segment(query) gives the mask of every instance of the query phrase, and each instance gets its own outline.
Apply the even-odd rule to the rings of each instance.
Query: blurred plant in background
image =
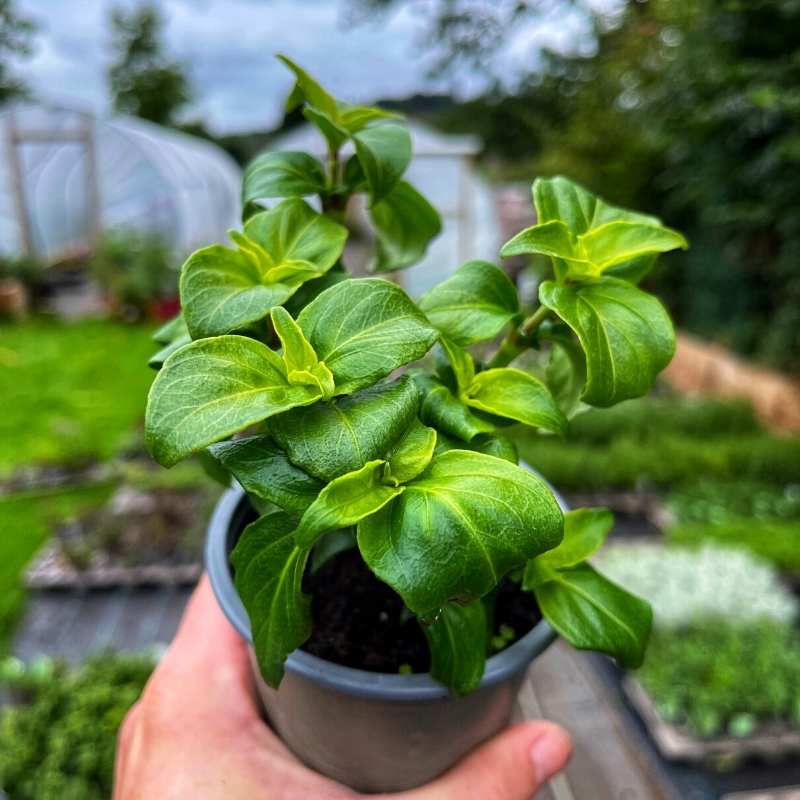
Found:
[[[655,701],[661,717],[668,721],[686,726],[692,733],[702,738],[725,734],[740,737],[754,733],[761,725],[770,724],[800,726],[800,633],[792,627],[767,620],[745,625],[717,621],[713,624],[696,625],[677,631],[657,631],[651,640],[645,666],[636,674]]]
[[[627,544],[609,547],[597,558],[597,562],[613,581],[650,601],[654,612],[654,629],[682,628],[709,619],[724,619],[739,624],[768,619],[790,625],[797,617],[798,603],[793,594],[782,585],[775,570],[764,562],[745,552],[708,544],[696,550],[647,544]]]
[[[106,800],[111,796],[117,732],[129,708],[136,702],[154,666],[153,657],[148,655],[105,655],[91,658],[84,667],[76,669],[45,659],[37,660],[26,666],[11,657],[0,662],[0,688],[8,689],[25,698],[27,703],[0,711],[0,784],[13,800]]]
[[[117,229],[105,233],[89,261],[89,272],[96,282],[109,296],[119,311],[125,315],[149,314],[161,318],[168,317],[177,310],[177,288],[179,272],[174,256],[166,242],[156,234],[149,234],[131,230]],[[161,303],[172,301],[163,313],[159,313]]]

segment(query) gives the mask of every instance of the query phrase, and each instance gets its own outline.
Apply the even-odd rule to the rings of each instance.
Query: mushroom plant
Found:
[[[543,436],[564,436],[570,417],[586,406],[604,407],[645,394],[674,352],[674,331],[660,300],[637,287],[659,253],[686,246],[684,238],[652,217],[612,206],[565,178],[537,179],[532,188],[537,222],[507,242],[500,255],[538,254],[549,258],[553,276],[540,284],[538,308],[522,309],[515,287],[500,267],[484,261],[468,262],[414,303],[396,283],[381,277],[351,278],[344,262],[345,216],[351,198],[363,195],[376,240],[372,271],[382,275],[417,264],[441,227],[438,213],[403,176],[411,157],[411,139],[398,116],[376,108],[343,104],[291,60],[281,58],[297,78],[288,105],[297,106],[328,143],[325,162],[305,152],[267,152],[250,163],[243,181],[244,229],[230,232],[232,248],[217,243],[193,253],[183,266],[180,284],[182,314],[155,335],[164,348],[150,362],[159,369],[148,399],[145,436],[155,460],[168,467],[196,452],[209,456],[237,479],[262,515],[244,529],[231,556],[236,585],[250,618],[258,664],[268,685],[279,685],[287,656],[309,638],[312,625],[310,599],[302,589],[307,568],[343,548],[356,548],[370,570],[397,593],[422,626],[429,645],[432,676],[461,694],[476,688],[483,673],[491,632],[487,632],[486,599],[506,575],[533,594],[545,619],[575,647],[608,653],[628,668],[640,664],[652,620],[649,605],[604,578],[587,562],[612,527],[612,516],[603,508],[563,512],[546,482],[518,463],[516,448],[501,431],[513,422],[532,427]],[[512,363],[530,350],[546,365],[539,374]],[[472,347],[500,340],[493,356],[477,357]]]

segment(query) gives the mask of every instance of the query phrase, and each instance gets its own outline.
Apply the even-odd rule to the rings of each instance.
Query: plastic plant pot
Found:
[[[289,656],[283,681],[277,691],[267,686],[260,676],[254,657],[249,619],[234,586],[228,557],[245,525],[253,519],[245,493],[238,487],[228,490],[219,501],[209,525],[205,553],[207,570],[217,599],[225,615],[242,637],[249,643],[255,681],[268,721],[288,746],[307,766],[356,790],[368,792],[391,792],[414,788],[438,776],[476,746],[509,724],[516,696],[530,663],[550,645],[557,635],[545,621],[539,621],[527,635],[487,661],[484,677],[475,692],[458,698],[428,674],[407,675],[378,673],[345,667],[319,658],[299,649]]]

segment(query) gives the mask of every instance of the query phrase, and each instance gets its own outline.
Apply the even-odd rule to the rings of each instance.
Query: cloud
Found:
[[[405,4],[396,12],[357,25],[347,24],[346,0],[158,0],[166,20],[165,39],[170,52],[189,68],[195,96],[187,118],[203,117],[213,130],[227,132],[271,127],[281,119],[283,100],[291,85],[290,73],[272,57],[275,52],[285,52],[318,76],[333,93],[357,102],[404,96],[420,91],[451,91],[461,97],[476,93],[484,86],[482,77],[464,70],[449,78],[433,81],[426,76],[434,53],[420,52],[418,45],[424,31],[412,4]],[[113,5],[136,6],[138,0],[71,2],[66,14],[64,0],[18,0],[19,9],[40,23],[35,56],[21,67],[22,74],[40,97],[108,112],[111,107],[105,78],[110,56],[109,16]],[[521,65],[529,65],[541,44],[561,46],[585,35],[585,26],[573,13],[522,28],[498,57],[496,68],[510,75]],[[592,0],[611,4],[619,0]]]

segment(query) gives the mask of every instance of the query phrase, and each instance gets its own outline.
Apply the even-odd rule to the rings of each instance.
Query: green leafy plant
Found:
[[[25,665],[15,659],[0,660],[0,688],[13,690],[23,701],[19,705],[6,707],[0,713],[0,785],[14,800],[57,800],[67,798],[87,800],[106,800],[112,793],[114,757],[117,732],[128,710],[137,700],[154,666],[153,658],[145,655],[104,655],[94,657],[80,669],[69,670],[63,663],[40,659]]]
[[[177,270],[169,246],[160,236],[126,229],[120,229],[104,234],[89,262],[89,270],[100,287],[111,296],[116,303],[123,308],[146,311],[150,305],[162,299],[175,296],[177,289]]]
[[[654,218],[613,207],[564,178],[536,180],[533,192],[539,222],[507,243],[502,254],[545,253],[553,260],[553,278],[542,284],[538,309],[523,309],[507,274],[490,262],[470,261],[415,303],[397,285],[382,278],[349,279],[342,255],[348,231],[342,224],[352,195],[363,194],[377,238],[372,270],[381,273],[418,263],[441,226],[436,210],[402,177],[411,157],[410,135],[394,114],[337,101],[299,66],[283,58],[297,79],[288,106],[299,107],[328,143],[325,163],[306,153],[265,153],[246,169],[243,188],[244,230],[230,233],[235,249],[214,245],[190,256],[180,276],[182,316],[156,334],[163,349],[151,362],[160,369],[149,395],[145,435],[154,458],[167,466],[204,449],[235,476],[263,515],[245,529],[232,555],[236,585],[250,616],[258,661],[267,683],[278,686],[287,656],[310,636],[312,616],[302,580],[309,563],[318,564],[342,530],[375,575],[395,591],[422,625],[431,651],[431,675],[462,694],[478,686],[490,644],[484,600],[506,575],[534,594],[546,619],[575,646],[606,652],[631,668],[641,662],[651,620],[650,606],[605,579],[584,561],[601,545],[613,522],[603,509],[564,513],[544,480],[518,464],[515,447],[499,431],[517,422],[548,436],[563,434],[579,404],[603,407],[646,393],[674,350],[674,331],[661,303],[635,284],[659,252],[687,244]],[[545,380],[510,363],[531,347],[568,364],[570,391],[563,391],[565,369],[552,370]],[[484,363],[467,348],[502,336],[498,350]],[[436,370],[417,363],[438,343]],[[319,212],[304,200],[316,195]]]
[[[653,699],[661,716],[671,722],[686,726],[694,735],[704,738],[721,735],[746,736],[770,725],[800,727],[800,634],[790,625],[767,621],[746,625],[712,619],[686,628],[656,632],[653,637],[644,665],[637,676]]]

